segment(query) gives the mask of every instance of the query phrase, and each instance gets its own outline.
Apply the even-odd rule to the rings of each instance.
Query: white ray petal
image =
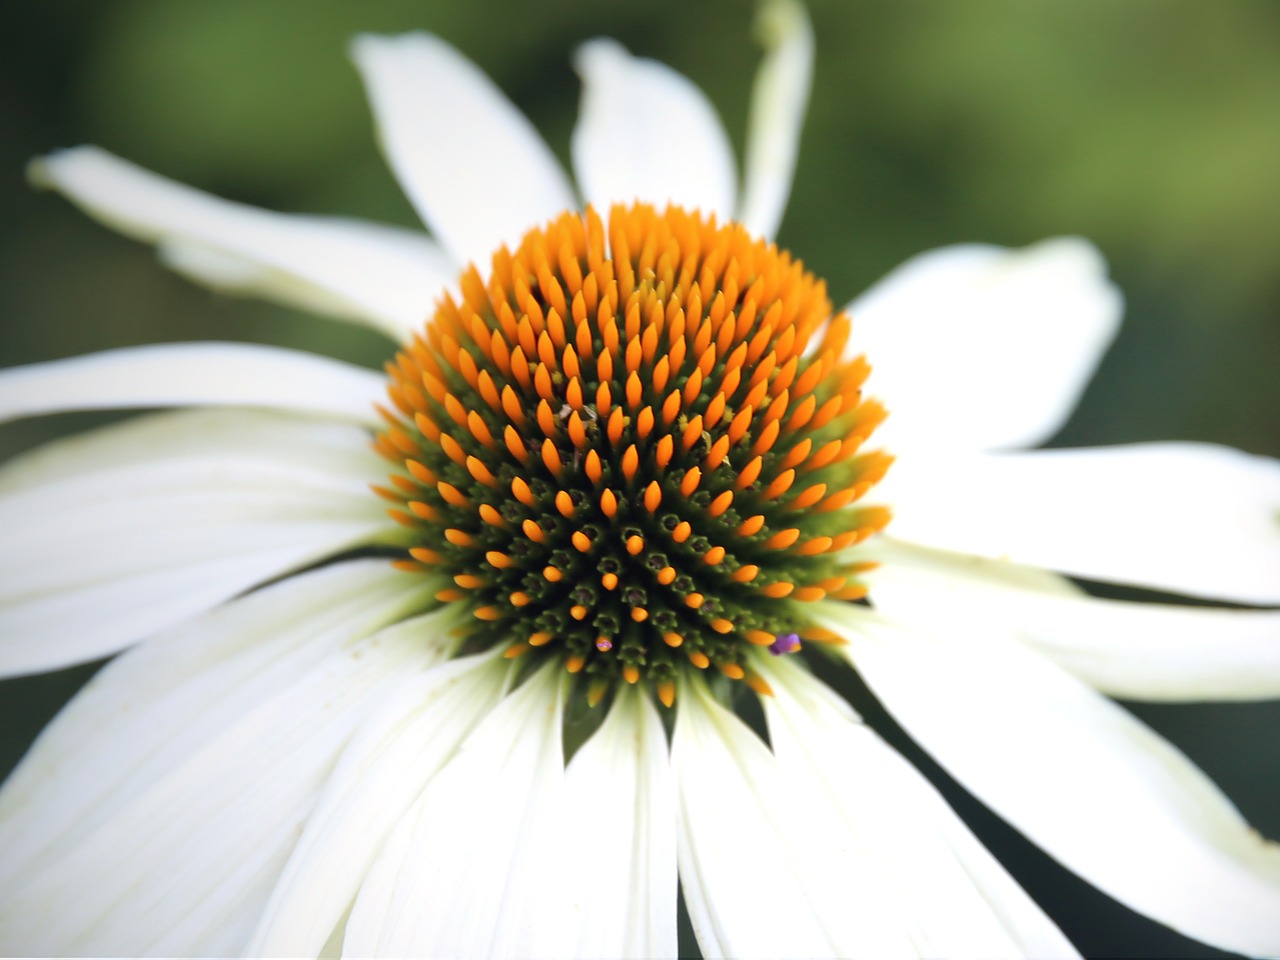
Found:
[[[563,212],[577,207],[570,183],[552,153],[533,126],[482,71],[442,39],[424,32],[393,36],[360,35],[352,42],[351,55],[363,78],[383,151],[402,187],[424,221],[460,263],[474,262],[486,274],[491,256],[500,244],[516,244],[526,231]]]
[[[580,115],[570,143],[574,168],[584,199],[604,215],[612,204],[641,200],[662,208],[669,203],[715,215],[723,223],[734,214],[737,186],[733,153],[723,126],[710,101],[690,80],[666,66],[650,59],[634,57],[615,41],[597,38],[579,47],[574,64],[584,83]]]
[[[1120,601],[1088,597],[1064,580],[1055,590],[1012,581],[1006,574],[1013,564],[897,545],[887,563],[866,575],[875,607],[891,618],[953,639],[998,632],[1041,652],[1100,691],[1121,698],[1156,701],[1245,700],[1280,697],[1280,611],[1241,610]]]
[[[1097,448],[949,457],[903,456],[873,494],[894,506],[893,537],[921,545],[1056,570],[1070,575],[1191,595],[1261,605],[1280,603],[1280,461],[1214,445],[1189,443],[1156,443]]]
[[[827,796],[802,790],[785,772],[761,741],[736,716],[714,701],[699,680],[682,687],[671,754],[679,796],[679,862],[686,906],[704,956],[765,957],[914,957],[918,955],[897,918],[896,904],[857,867],[861,850]]]
[[[363,883],[347,924],[343,953],[364,956],[522,956],[556,954],[569,932],[546,923],[556,913],[546,908],[546,897],[556,894],[555,842],[563,838],[563,756],[561,743],[563,668],[551,664],[496,706],[465,742],[460,751],[428,785],[422,797],[393,832]]]
[[[142,408],[172,406],[242,406],[283,410],[375,426],[381,423],[373,405],[386,401],[386,378],[371,370],[304,352],[257,344],[205,342],[137,346],[0,370],[0,421],[77,410]]]
[[[569,955],[587,957],[675,957],[677,953],[676,905],[677,883],[674,791],[665,733],[649,696],[629,687],[622,692],[601,729],[575,754],[566,772],[567,836],[562,838],[562,883],[569,894],[555,906],[564,907],[563,927],[572,934],[566,944]]]
[[[255,933],[244,952],[250,956],[317,956],[350,910],[361,883],[392,830],[466,736],[499,699],[508,673],[502,660],[488,657],[454,660],[404,684],[358,732],[344,752],[277,883]],[[429,622],[440,617],[433,614],[387,629],[418,634],[437,630]]]
[[[247,410],[190,410],[144,417],[52,443],[7,464],[0,472],[0,618],[0,674],[39,671],[104,656],[290,569],[383,535],[391,525],[366,484],[378,478],[381,465],[360,428]]]
[[[772,658],[758,666],[775,693],[763,699],[772,745],[784,775],[809,795],[829,795],[863,854],[848,867],[867,872],[868,882],[892,891],[892,901],[901,911],[901,924],[921,956],[1047,958],[1077,955],[1072,945],[971,833],[927,780],[862,722],[843,699],[787,658]]]
[[[819,615],[849,642],[842,647],[882,702],[913,738],[973,794],[1065,866],[1122,903],[1190,937],[1220,948],[1255,955],[1280,953],[1280,846],[1254,832],[1216,786],[1174,747],[1116,705],[1041,656],[1008,641],[954,643],[892,625],[868,611],[828,603]]]
[[[436,299],[457,273],[448,259],[426,235],[376,224],[338,218],[281,214],[223,200],[150,172],[98,148],[85,146],[56,152],[32,162],[28,174],[36,185],[59,191],[96,219],[128,236],[157,245],[161,258],[172,268],[198,282],[230,293],[255,295],[343,319],[367,323],[399,340],[424,323]]]
[[[948,247],[922,254],[906,262],[847,307],[855,326],[849,350],[865,354],[873,367],[867,390],[884,401],[891,415],[876,437],[896,451],[985,450],[1034,445],[1051,437],[1066,420],[1118,328],[1122,309],[1121,293],[1107,280],[1105,263],[1096,249],[1081,239],[1060,238],[1017,250],[973,244]]]
[[[293,578],[214,611],[119,658],[96,676],[42,735],[0,794],[0,876],[8,893],[0,905],[0,928],[6,953],[128,955],[229,955],[240,951],[345,740],[372,703],[441,656],[439,641],[420,636],[372,634],[381,624],[430,599],[424,579],[395,572],[382,561],[360,561]]]
[[[804,6],[797,0],[771,0],[760,7],[755,30],[767,53],[757,72],[752,94],[744,168],[744,182],[738,218],[751,233],[771,239],[776,235],[790,193],[812,81],[814,46],[813,30]]]

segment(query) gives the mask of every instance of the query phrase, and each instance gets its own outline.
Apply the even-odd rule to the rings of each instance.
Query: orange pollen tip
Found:
[[[477,608],[474,612],[474,616],[479,619],[487,621],[492,621],[500,619],[502,615],[500,609],[495,606],[484,606]]]
[[[670,647],[675,648],[680,646],[684,643],[684,638],[681,634],[674,632],[667,632],[663,634],[663,641]]]
[[[734,628],[734,624],[729,620],[722,618],[718,618],[711,621],[709,625],[718,633],[723,634],[729,634]]]
[[[574,531],[571,537],[571,541],[576,549],[584,553],[591,551],[592,543],[589,537],[581,531]]]
[[[745,671],[739,664],[731,663],[727,663],[717,664],[721,672],[732,679],[741,680],[745,677]]]
[[[701,607],[705,599],[703,594],[694,592],[686,596],[684,601],[687,606],[693,609],[697,609]]]
[[[699,669],[707,669],[710,665],[711,661],[704,653],[697,651],[691,651],[688,655],[689,660]]]

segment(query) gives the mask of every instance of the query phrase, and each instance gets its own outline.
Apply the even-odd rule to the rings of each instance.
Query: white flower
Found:
[[[0,946],[21,953],[675,955],[677,878],[704,954],[773,956],[1043,956],[1072,954],[1069,943],[925,782],[798,659],[747,649],[717,665],[764,688],[769,746],[729,709],[733,696],[682,665],[670,747],[657,704],[661,680],[607,684],[608,716],[565,765],[565,710],[582,707],[583,689],[556,655],[518,675],[529,630],[512,624],[509,642],[460,657],[458,631],[474,608],[431,599],[454,588],[435,565],[409,574],[351,549],[404,550],[409,541],[368,487],[390,471],[368,444],[387,379],[339,361],[243,343],[137,347],[0,373],[0,418],[78,409],[179,407],[48,445],[0,469],[0,670],[12,676],[118,654],[50,725],[0,793]],[[1280,695],[1280,612],[1113,601],[1088,596],[1062,574],[1250,605],[1280,605],[1280,464],[1222,448],[1190,443],[1026,452],[1063,422],[1119,323],[1120,301],[1095,250],[1080,240],[1054,240],[1018,252],[970,245],[919,256],[851,305],[854,347],[876,364],[868,384],[894,414],[878,434],[898,462],[867,498],[893,506],[893,526],[843,553],[870,590],[870,605],[818,598],[805,608],[913,737],[976,796],[1071,870],[1130,907],[1205,943],[1248,953],[1280,954],[1280,855],[1187,758],[1108,699],[1249,699]],[[121,231],[156,244],[169,266],[216,288],[269,297],[410,338],[444,292],[466,296],[458,269],[578,205],[579,196],[533,128],[475,67],[437,37],[361,37],[354,46],[390,164],[434,237],[354,221],[278,215],[210,198],[87,146],[37,160],[31,175]],[[602,40],[584,46],[577,61],[586,89],[572,152],[580,198],[600,210],[636,199],[711,212],[770,239],[786,202],[810,74],[813,41],[800,8],[779,2],[764,9],[769,48],[754,90],[743,188],[714,109],[684,77]]]

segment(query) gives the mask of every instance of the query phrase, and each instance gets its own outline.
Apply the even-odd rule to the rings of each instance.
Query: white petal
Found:
[[[604,214],[613,203],[630,203],[638,199],[662,208],[669,203],[715,215],[723,223],[734,213],[737,188],[733,154],[721,122],[709,100],[691,81],[657,61],[634,57],[615,41],[600,38],[580,46],[574,62],[584,84],[580,115],[571,143],[574,169],[585,200]]]
[[[1097,250],[1082,239],[1052,239],[1018,251],[979,245],[961,245],[933,251],[909,260],[848,306],[855,328],[849,348],[866,355],[873,368],[867,390],[885,402],[891,416],[876,437],[894,450],[982,450],[1034,445],[1052,436],[1066,420],[1119,326],[1122,297],[1106,277],[1106,266]]]
[[[258,927],[244,952],[250,956],[317,956],[351,908],[360,885],[395,824],[404,817],[430,781],[480,719],[498,702],[507,672],[503,661],[488,657],[452,661],[404,684],[361,728],[345,750],[275,888]],[[440,629],[425,622],[440,615],[430,615],[389,629],[396,632],[430,633]]]
[[[75,410],[141,408],[171,406],[229,405],[279,409],[375,426],[381,425],[373,405],[386,399],[386,378],[372,371],[316,355],[277,347],[237,343],[183,343],[139,346],[0,370],[0,421]]]
[[[499,244],[516,244],[526,231],[577,205],[570,184],[549,148],[527,119],[478,68],[442,39],[423,32],[391,37],[362,34],[354,40],[350,52],[363,77],[385,155],[401,185],[422,218],[460,263],[475,261],[483,273]]]
[[[1006,575],[1013,564],[900,546],[880,568],[867,574],[874,606],[893,619],[954,639],[997,632],[1043,653],[1097,689],[1116,697],[1152,701],[1244,700],[1280,697],[1280,611],[1240,610],[1119,601],[1088,597],[1065,581],[1056,591],[1011,581]]]
[[[0,906],[5,953],[128,955],[142,954],[227,955],[240,951],[343,743],[371,703],[440,656],[438,645],[415,636],[369,637],[379,625],[430,599],[422,578],[397,573],[381,561],[363,561],[303,575],[234,602],[119,658],[98,674],[46,730],[0,794],[0,872],[7,894]]]
[[[1244,603],[1280,604],[1280,461],[1209,444],[1157,443],[1100,448],[949,457],[901,456],[874,493],[894,509],[893,537],[921,545],[1041,567],[1080,577]]]
[[[106,655],[290,569],[380,536],[391,524],[367,486],[383,468],[361,428],[246,410],[193,410],[144,417],[50,444],[10,463],[0,473],[0,581],[0,674],[41,671]]]
[[[915,957],[917,952],[896,920],[894,902],[857,869],[859,850],[829,798],[806,791],[788,776],[762,742],[732,713],[715,703],[699,680],[682,687],[671,756],[679,791],[679,864],[686,905],[699,945],[706,956],[763,957]]]
[[[1188,936],[1221,948],[1260,956],[1280,953],[1280,847],[1253,831],[1217,787],[1179,751],[1120,708],[1047,660],[1013,643],[999,641],[955,643],[892,626],[865,610],[826,604],[823,623],[849,640],[844,650],[888,710],[927,751],[978,798],[1068,868],[1120,902]]]
[[[584,957],[675,957],[677,953],[677,879],[674,793],[665,733],[650,697],[630,688],[623,691],[602,727],[574,756],[566,772],[567,821],[571,826],[561,845],[562,883],[571,891],[562,924],[572,935],[566,943],[568,955]]]
[[[810,796],[828,795],[862,854],[848,868],[866,871],[867,881],[890,891],[894,913],[921,956],[958,957],[1075,957],[1075,950],[1056,927],[976,839],[924,777],[860,721],[841,698],[802,668],[781,657],[759,665],[775,696],[763,698],[773,747],[783,773]]]
[[[391,835],[362,886],[347,924],[343,953],[361,956],[525,956],[556,952],[545,945],[565,939],[567,931],[546,929],[552,913],[544,908],[544,898],[555,891],[554,841],[563,837],[563,757],[561,743],[563,669],[553,665],[533,677],[490,712],[453,759],[429,784],[422,798]]]
[[[60,151],[32,162],[28,174],[36,185],[58,190],[96,219],[133,238],[158,244],[160,255],[171,267],[196,281],[227,292],[253,294],[340,318],[365,322],[400,340],[424,323],[438,294],[453,280],[456,272],[442,252],[425,235],[375,224],[335,218],[280,214],[226,201],[149,172],[94,146]]]
[[[757,14],[756,31],[767,52],[756,76],[752,94],[744,168],[744,187],[737,218],[753,233],[772,240],[781,221],[790,191],[812,82],[814,34],[805,8],[798,0],[768,0]]]

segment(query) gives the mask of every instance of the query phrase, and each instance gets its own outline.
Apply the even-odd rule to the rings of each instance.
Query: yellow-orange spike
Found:
[[[638,469],[639,463],[639,457],[637,449],[635,445],[631,443],[624,452],[621,464],[623,474],[626,480],[631,481],[634,477]]]
[[[677,573],[676,569],[670,566],[666,566],[657,573],[656,578],[661,585],[668,585],[676,579]]]
[[[806,586],[802,587],[797,587],[792,596],[793,599],[804,602],[811,602],[823,599],[826,595],[826,591],[816,586]]]
[[[602,382],[607,382],[612,380],[613,376],[613,357],[606,342],[605,348],[597,357],[597,377]]]
[[[704,431],[703,426],[703,419],[701,415],[696,415],[689,420],[682,436],[682,448],[686,451],[690,450],[701,438]]]
[[[573,605],[570,609],[570,613],[573,618],[580,621],[585,620],[589,612],[588,607],[578,604],[580,605]]]
[[[601,581],[606,590],[614,590],[618,584],[618,578],[616,574],[610,572],[602,574]]]
[[[431,565],[442,563],[445,558],[436,551],[427,548],[419,547],[411,547],[409,551],[413,558],[425,564]]]
[[[631,619],[638,623],[643,622],[648,619],[648,612],[645,608],[637,606],[631,608],[630,613]]]
[[[744,398],[741,401],[739,405],[744,407],[748,406],[758,410],[763,402],[768,392],[768,383],[767,379],[762,379],[758,382],[751,386]],[[753,373],[753,381],[756,377]]]
[[[576,512],[570,494],[564,490],[559,490],[555,495],[554,502],[557,509],[565,518],[572,518]]]
[[[763,465],[762,457],[756,456],[749,461],[742,469],[735,481],[735,487],[738,489],[745,489],[755,482],[758,478]]]
[[[502,618],[502,611],[496,606],[488,605],[477,608],[473,613],[476,618],[487,621],[494,621]]]
[[[703,416],[704,422],[707,428],[713,427],[718,423],[725,412],[727,401],[726,395],[722,392],[718,392],[709,403]]]
[[[734,680],[742,680],[745,676],[745,671],[740,665],[730,662],[716,664],[722,673]]]
[[[601,382],[597,388],[596,399],[597,412],[600,417],[608,415],[612,405],[611,389],[608,382]]]
[[[734,627],[733,623],[727,619],[723,618],[717,618],[710,621],[709,626],[716,632],[722,634],[727,634],[733,631]]]
[[[673,390],[667,397],[662,406],[662,417],[664,425],[670,425],[678,415],[682,407],[682,400],[679,390]]]
[[[817,409],[809,425],[809,429],[815,431],[823,427],[835,416],[840,412],[843,404],[843,398],[838,395],[830,398]]]
[[[411,475],[423,485],[434,486],[438,480],[436,474],[418,461],[411,459],[405,459],[405,465]]]
[[[692,528],[690,523],[686,521],[682,521],[671,531],[671,537],[674,542],[679,543],[683,543],[688,540],[692,532]]]
[[[689,377],[683,391],[683,402],[685,406],[690,406],[701,393],[704,376],[700,368],[695,368]]]
[[[638,415],[636,421],[636,428],[637,436],[642,440],[647,438],[653,429],[655,422],[655,417],[651,406],[645,406]]]
[[[552,634],[540,631],[531,634],[528,640],[529,645],[533,647],[540,647],[551,643],[554,638]]]
[[[570,374],[571,378],[566,389],[566,402],[573,410],[579,410],[584,406],[584,401],[582,385],[576,370],[574,373]]]
[[[629,374],[637,373],[639,369],[642,356],[642,349],[640,341],[638,337],[634,336],[630,338],[624,353],[624,361],[625,367]]]
[[[748,518],[740,524],[736,531],[740,536],[747,537],[753,536],[763,528],[765,521],[764,515],[757,514]]]
[[[444,481],[439,481],[436,485],[437,490],[445,501],[453,506],[464,507],[469,506],[469,500],[458,488]]]
[[[512,492],[520,502],[529,507],[536,507],[538,503],[537,499],[526,481],[522,477],[517,477],[512,480],[511,485]]]
[[[495,412],[501,410],[501,398],[491,374],[486,369],[479,372],[478,383],[478,389],[483,399]]]
[[[618,507],[618,501],[616,496],[612,490],[607,488],[601,492],[600,501],[600,507],[602,512],[608,518],[612,518],[616,515]]]
[[[543,543],[546,539],[545,533],[539,524],[534,520],[530,518],[526,518],[522,523],[522,530],[527,537],[534,542]]]
[[[790,547],[797,541],[800,535],[800,530],[797,528],[788,528],[777,532],[765,540],[762,546],[768,549],[784,549]]]
[[[654,454],[656,467],[661,470],[666,468],[670,462],[674,452],[674,442],[670,434],[664,434],[659,440],[656,445]]]
[[[467,416],[467,426],[473,436],[488,448],[495,449],[496,445],[487,425],[483,419],[474,411],[470,411]]]
[[[790,489],[795,479],[796,474],[794,469],[788,469],[777,475],[760,494],[762,498],[768,500],[775,499]]]
[[[420,519],[433,521],[438,519],[438,512],[435,508],[428,504],[420,501],[407,501],[406,505],[408,506],[412,514]]]
[[[697,490],[702,478],[702,471],[699,467],[695,465],[688,470],[681,482],[681,492],[686,498],[689,497]]]
[[[478,508],[478,514],[484,522],[492,526],[499,527],[503,527],[507,526],[506,522],[497,509],[493,506],[486,503],[481,503]]]
[[[703,605],[705,598],[703,594],[696,592],[687,595],[684,599],[685,604],[692,609],[698,609]]]
[[[716,565],[720,563],[726,555],[726,551],[724,547],[720,546],[713,546],[702,556],[703,562],[709,565]]]
[[[660,394],[666,387],[670,376],[671,362],[668,355],[664,354],[653,367],[651,378],[651,382],[655,393]]]
[[[629,554],[633,555],[637,555],[643,551],[645,544],[644,539],[638,535],[633,535],[626,540],[625,546]]]
[[[657,481],[651,481],[646,488],[644,496],[644,505],[647,511],[651,513],[655,512],[660,504],[662,499],[661,488]]]
[[[676,648],[682,645],[684,641],[684,637],[680,634],[676,632],[667,632],[663,634],[663,640],[669,647]]]
[[[796,467],[805,462],[812,448],[812,439],[807,437],[801,440],[786,453],[778,465],[779,469],[786,469]]]
[[[536,409],[536,419],[539,427],[546,437],[553,438],[557,436],[558,432],[557,420],[551,406],[546,399],[540,399]]]
[[[535,388],[539,396],[548,401],[555,400],[552,377],[548,366],[544,364],[539,364],[535,370],[533,379]]]
[[[626,401],[629,407],[634,410],[639,407],[643,397],[643,390],[641,382],[637,373],[630,372],[626,381],[625,390]]]
[[[501,397],[503,411],[515,426],[523,428],[527,422],[518,396],[509,384],[504,384]]]
[[[570,440],[578,450],[584,449],[588,443],[588,437],[585,425],[579,413],[575,410],[570,415],[568,423],[568,432]]]
[[[656,685],[656,692],[659,699],[665,707],[670,708],[674,705],[676,694],[676,690],[674,682],[667,679],[659,681]]]
[[[772,697],[774,694],[772,689],[765,679],[753,671],[747,669],[744,681],[753,691],[762,696],[768,696]]]
[[[462,446],[448,434],[441,434],[439,442],[442,449],[446,454],[452,460],[460,466],[464,466],[467,455]]]
[[[476,480],[481,483],[491,487],[497,487],[497,479],[483,462],[473,456],[468,456],[466,462],[467,469]]]
[[[455,583],[461,588],[470,590],[485,586],[488,581],[481,577],[471,574],[458,574],[453,577]]]
[[[541,449],[541,454],[543,462],[547,468],[558,479],[561,475],[563,467],[558,452],[554,443],[549,439],[544,439]]]
[[[775,635],[767,631],[751,628],[742,631],[743,636],[752,644],[760,646],[768,646],[773,644],[776,639]]]
[[[856,498],[857,488],[851,487],[832,494],[823,500],[814,508],[815,512],[824,513],[840,509],[846,506]]]
[[[436,592],[435,599],[444,602],[455,602],[466,598],[466,593],[454,588],[447,588]]]
[[[621,407],[615,407],[609,417],[606,430],[610,443],[616,445],[620,443],[627,419],[624,414]]]
[[[584,466],[587,477],[594,483],[599,483],[603,474],[603,467],[599,456],[596,451],[593,449],[588,451],[584,462]]]
[[[689,660],[699,669],[707,669],[711,662],[707,656],[701,652],[697,651],[691,651],[688,655]]]
[[[549,565],[543,568],[543,575],[546,580],[550,582],[560,582],[563,578],[563,572],[553,565]]]
[[[794,584],[784,581],[780,581],[768,585],[761,588],[761,593],[771,598],[779,599],[790,595],[795,589]]]
[[[746,564],[741,567],[731,575],[731,579],[736,582],[750,582],[754,580],[759,572],[759,566],[752,564]]]
[[[447,540],[456,547],[472,547],[476,542],[466,530],[459,530],[455,527],[445,527],[444,534],[444,539]]]
[[[488,563],[496,569],[507,569],[514,565],[514,561],[506,554],[499,551],[488,551],[485,555]]]
[[[832,537],[826,536],[819,536],[806,541],[798,546],[795,552],[800,555],[807,556],[816,555],[828,551],[832,546],[834,541]]]
[[[565,662],[565,670],[571,674],[575,674],[581,671],[585,665],[586,661],[586,656],[579,654],[575,654],[568,657]]]
[[[734,493],[730,490],[725,490],[714,498],[707,508],[707,512],[710,517],[717,517],[724,513],[732,503],[734,498]]]
[[[732,420],[727,431],[727,436],[731,444],[738,442],[746,432],[754,415],[754,409],[749,406],[745,406],[737,413]]]
[[[445,397],[444,405],[447,413],[459,426],[466,426],[467,411],[458,398],[453,393],[448,393]]]
[[[804,398],[796,407],[787,422],[786,427],[787,431],[797,431],[808,423],[816,409],[816,399],[812,394]]]
[[[636,684],[639,680],[641,675],[638,667],[629,663],[623,669],[623,678],[630,684]]]
[[[581,552],[586,553],[590,551],[592,546],[592,541],[586,534],[581,531],[574,531],[571,536],[571,541],[576,549]]]

